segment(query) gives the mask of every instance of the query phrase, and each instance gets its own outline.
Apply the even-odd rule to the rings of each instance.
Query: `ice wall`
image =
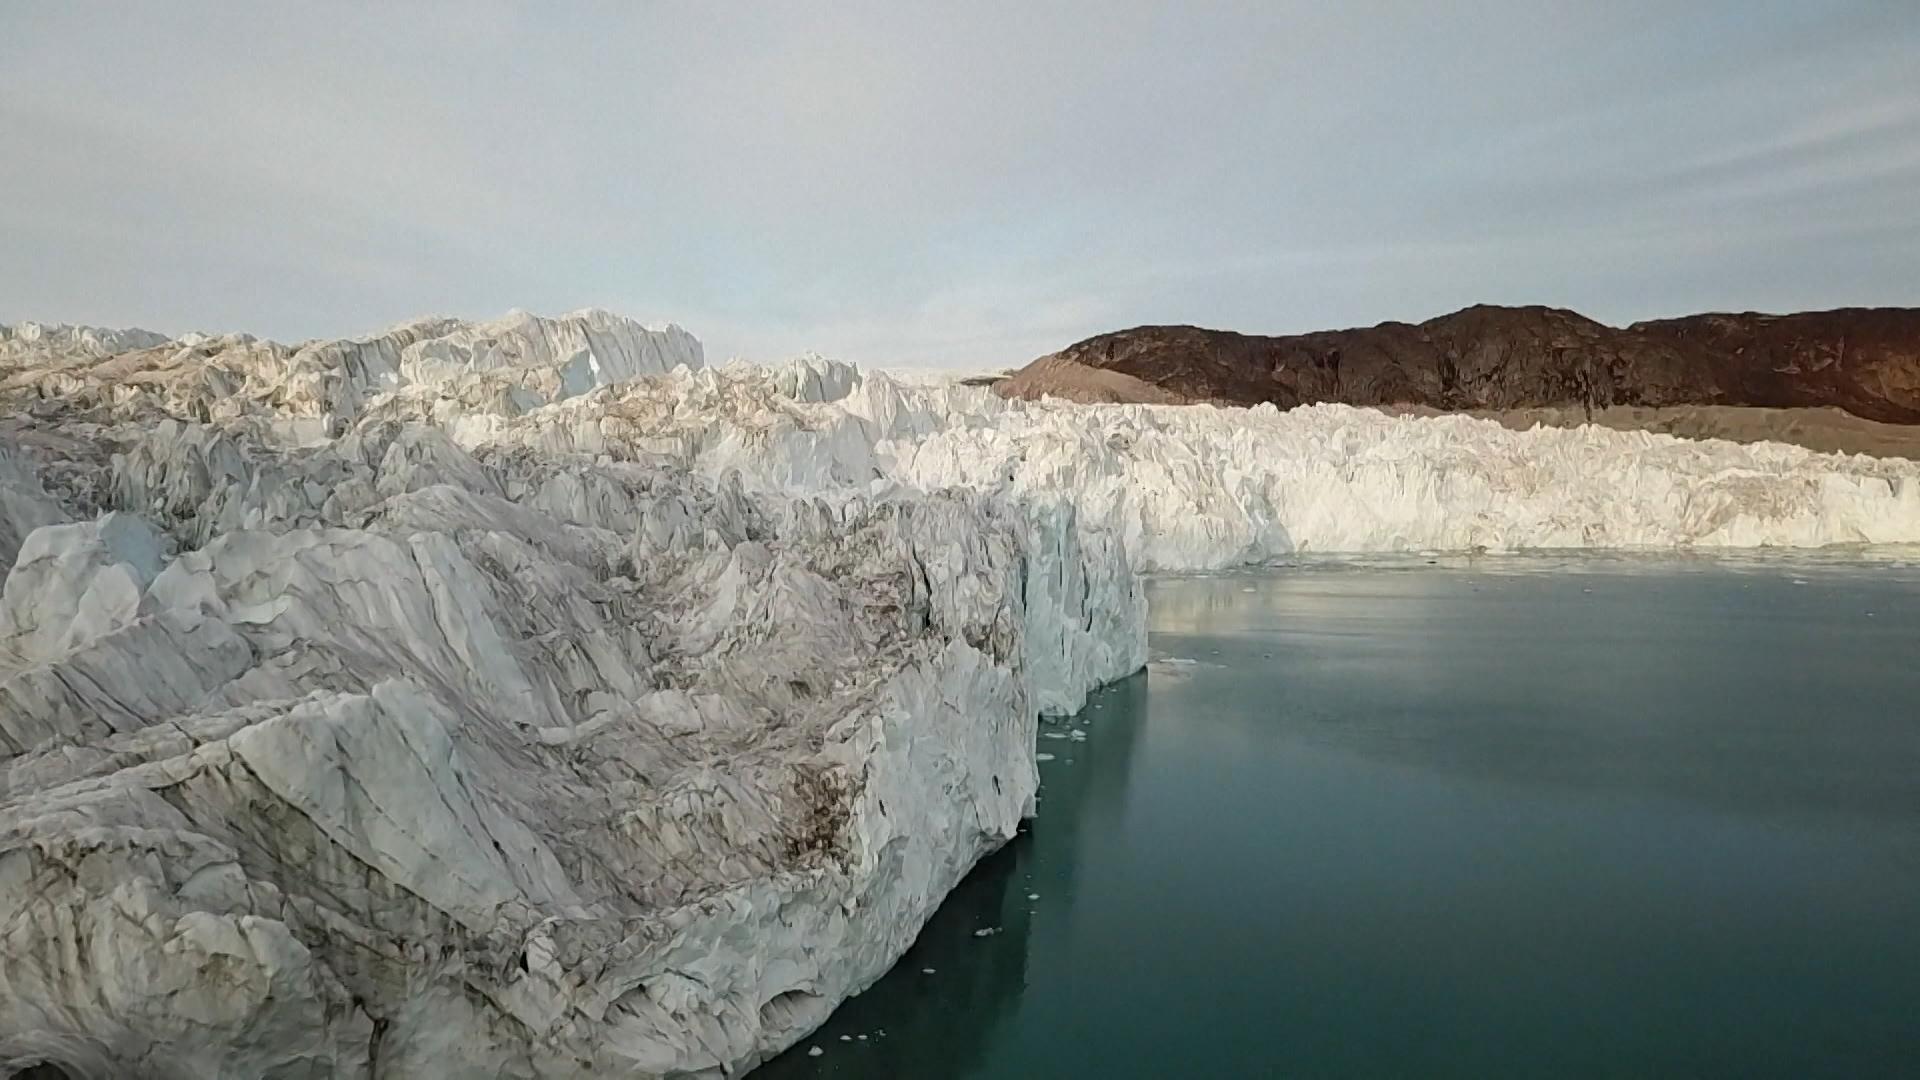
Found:
[[[1920,542],[1920,462],[1814,452],[1778,443],[1741,444],[1594,428],[1516,430],[1465,417],[1414,418],[1331,404],[1291,410],[1005,401],[982,389],[845,374],[835,377],[845,393],[802,403],[785,400],[760,385],[801,375],[710,371],[619,387],[507,428],[491,417],[449,431],[474,446],[517,440],[548,451],[601,452],[613,444],[639,445],[710,474],[735,469],[760,486],[789,489],[889,483],[920,489],[965,488],[1028,504],[1072,503],[1083,532],[1117,535],[1138,571],[1193,571],[1257,563],[1290,553],[1553,548],[1793,547]]]
[[[1260,562],[1295,551],[1346,552],[1551,548],[1792,547],[1920,542],[1920,462],[1812,452],[1783,444],[1739,444],[1597,428],[1508,430],[1493,422],[1461,417],[1411,418],[1333,404],[1290,410],[1004,402],[979,389],[901,387],[871,377],[846,406],[872,422],[876,468],[899,482],[926,487],[949,485],[1075,502],[1085,520],[1121,535],[1139,570],[1203,570]]]
[[[0,955],[0,1069],[47,1061],[89,1077],[732,1076],[797,1040],[893,963],[946,892],[1034,808],[1036,713],[1075,709],[1087,690],[1144,662],[1144,599],[1117,541],[1081,528],[1071,503],[873,483],[868,429],[843,412],[812,432],[807,411],[851,393],[858,375],[824,360],[715,374],[678,337],[593,317],[419,324],[360,341],[287,348],[246,338],[203,339],[23,364],[0,384],[12,417],[0,430],[0,540],[10,568],[0,588],[0,901],[10,929]]]

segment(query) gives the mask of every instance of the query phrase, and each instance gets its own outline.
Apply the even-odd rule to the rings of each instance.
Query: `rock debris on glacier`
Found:
[[[709,367],[687,333],[586,312],[481,324],[425,320],[368,339],[289,346],[253,339],[17,326],[0,335],[0,864],[0,1064],[52,1060],[79,1074],[179,1077],[734,1075],[797,1041],[898,958],[942,896],[1035,807],[1036,715],[1074,712],[1090,689],[1146,662],[1144,601],[1134,569],[1216,569],[1296,551],[1920,541],[1920,479],[1913,464],[1593,430],[1516,432],[1465,419],[1414,420],[1341,407],[1277,411],[1009,402],[949,382],[897,380],[811,357],[774,367]]]

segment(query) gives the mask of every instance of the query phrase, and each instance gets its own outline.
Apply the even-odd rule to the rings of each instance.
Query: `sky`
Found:
[[[1851,305],[1920,305],[1920,2],[1689,2],[993,3],[347,4],[13,3],[0,3],[0,319],[255,333],[286,340],[364,334],[412,317],[601,308],[687,326],[719,357],[771,360],[808,350],[873,365],[1012,366],[1101,331],[1148,323],[1191,323],[1267,334],[1425,318],[1477,302],[1566,305],[1610,323],[1704,310],[1793,310]]]

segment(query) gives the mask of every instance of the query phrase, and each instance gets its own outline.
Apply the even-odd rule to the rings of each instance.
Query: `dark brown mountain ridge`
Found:
[[[1420,323],[1386,322],[1370,327],[1267,337],[1187,326],[1144,326],[1095,336],[1036,361],[995,386],[1004,396],[1031,397],[1050,394],[1083,400],[1296,405],[1321,402],[1461,410],[1694,406],[1835,407],[1871,421],[1920,425],[1920,308],[1852,308],[1792,314],[1704,314],[1611,327],[1564,308],[1477,305]]]

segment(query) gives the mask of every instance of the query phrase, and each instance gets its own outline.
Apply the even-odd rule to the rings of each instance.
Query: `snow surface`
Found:
[[[475,324],[423,319],[365,339],[286,346],[242,336],[178,338],[68,328],[0,333],[0,804],[0,1067],[53,1059],[78,1075],[184,1077],[734,1075],[797,1041],[897,960],[943,895],[1035,807],[1035,714],[1076,711],[1091,688],[1145,664],[1147,612],[1135,571],[1222,568],[1297,551],[1920,542],[1920,465],[1591,429],[1512,432],[1486,421],[1400,418],[1332,406],[1290,412],[1012,402],[937,379],[893,379],[822,359],[710,369],[691,335],[594,311]]]

